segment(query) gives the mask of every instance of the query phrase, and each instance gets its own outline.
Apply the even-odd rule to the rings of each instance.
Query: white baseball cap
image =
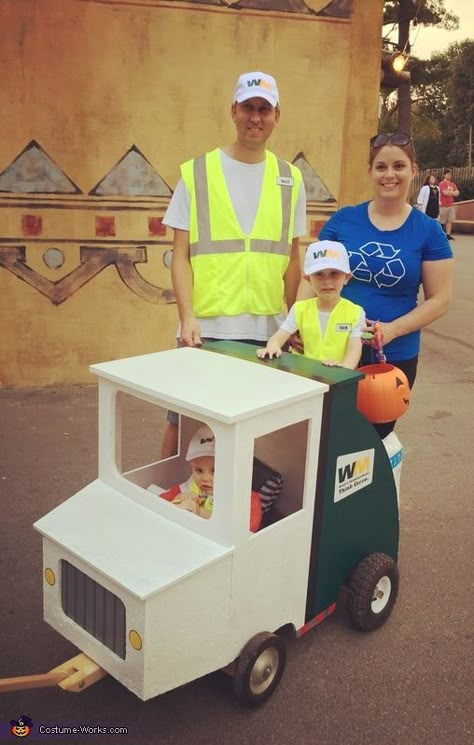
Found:
[[[211,429],[206,424],[197,430],[191,439],[188,448],[186,456],[186,461],[190,461],[196,458],[207,456],[215,457],[215,437]]]
[[[279,106],[279,95],[276,81],[272,76],[262,72],[250,72],[242,74],[238,79],[234,92],[234,102],[241,103],[253,97],[259,97],[265,99],[274,107]]]
[[[304,266],[304,275],[310,275],[325,269],[335,269],[345,273],[350,274],[351,272],[347,250],[342,243],[328,240],[311,243],[308,247],[305,255]]]

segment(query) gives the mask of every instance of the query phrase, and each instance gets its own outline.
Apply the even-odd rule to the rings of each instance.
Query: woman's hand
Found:
[[[304,348],[303,341],[298,331],[290,336],[289,343],[294,350],[300,354],[304,354]]]
[[[362,332],[363,334],[367,333],[372,334],[372,339],[369,343],[374,347],[387,345],[397,337],[395,326],[394,322],[383,322],[366,319],[366,325],[362,327]],[[377,333],[379,337],[377,340]]]

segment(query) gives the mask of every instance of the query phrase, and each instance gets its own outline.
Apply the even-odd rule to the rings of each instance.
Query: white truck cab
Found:
[[[99,377],[99,477],[34,524],[43,536],[45,620],[95,662],[144,701],[223,667],[234,676],[235,693],[244,703],[259,703],[269,696],[279,682],[285,665],[285,644],[279,632],[288,628],[299,636],[334,611],[341,584],[347,586],[350,614],[356,628],[371,629],[380,626],[389,616],[397,595],[398,512],[396,487],[389,456],[374,429],[355,408],[358,373],[285,354],[273,362],[257,360],[253,345],[218,341],[201,349],[185,348],[98,364],[90,368]],[[184,455],[193,433],[205,423],[215,435],[214,506],[209,520],[181,509],[156,494],[187,478],[190,469]],[[141,463],[140,405],[179,413],[179,448],[175,457]],[[256,533],[249,530],[253,467],[255,457],[282,475],[282,490]],[[131,469],[123,462],[124,410],[138,410],[131,438],[137,449]],[[146,445],[159,454],[161,437],[148,423]]]

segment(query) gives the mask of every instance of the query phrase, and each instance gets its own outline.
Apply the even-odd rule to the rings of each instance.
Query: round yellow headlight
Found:
[[[141,650],[142,648],[142,640],[139,633],[135,630],[131,630],[129,633],[129,641],[132,647],[136,650]]]
[[[54,586],[56,582],[56,578],[54,572],[51,568],[47,567],[44,572],[46,581],[50,586]]]

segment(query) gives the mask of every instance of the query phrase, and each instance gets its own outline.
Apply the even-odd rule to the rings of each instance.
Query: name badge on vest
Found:
[[[336,332],[351,332],[352,330],[352,324],[350,323],[337,323],[335,327]]]
[[[282,186],[290,186],[292,187],[294,183],[293,177],[286,177],[278,176],[276,179],[276,184]]]

